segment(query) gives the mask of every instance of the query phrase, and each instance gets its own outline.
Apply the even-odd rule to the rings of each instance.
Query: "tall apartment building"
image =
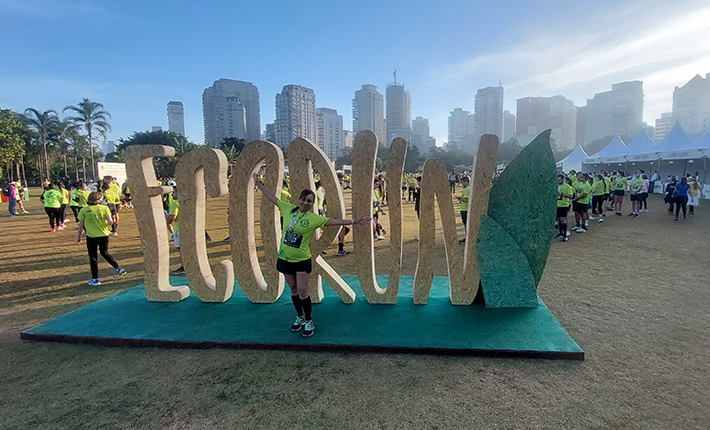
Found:
[[[662,113],[661,118],[655,119],[655,126],[653,135],[653,139],[658,142],[664,138],[672,128],[676,121],[672,112],[665,112],[667,113]]]
[[[343,117],[338,114],[337,110],[328,108],[316,108],[317,135],[317,144],[330,160],[334,162],[342,153],[344,146]]]
[[[562,96],[552,97],[526,97],[517,100],[516,136],[529,136],[533,138],[546,129],[552,129],[552,136],[558,149],[574,149],[576,142],[577,108],[572,101]]]
[[[276,127],[275,123],[268,123],[265,127],[264,136],[264,140],[273,143],[277,142],[276,141]]]
[[[353,133],[356,134],[360,131],[365,130],[371,130],[377,137],[380,145],[385,145],[386,139],[386,132],[384,114],[384,98],[382,94],[377,91],[377,87],[373,85],[365,84],[360,90],[356,91],[352,104],[353,108]]]
[[[629,136],[635,136],[643,127],[642,118],[644,98],[642,81],[632,81],[613,84],[611,91],[604,92],[595,94],[594,98],[587,101],[584,144],[603,137],[612,136],[617,134]]]
[[[682,87],[675,87],[673,94],[673,115],[687,133],[692,136],[696,137],[710,130],[710,73],[707,73],[705,80],[698,74]]]
[[[507,109],[503,113],[503,130],[501,139],[501,143],[509,140],[514,137],[515,137],[516,133],[516,116],[511,113]]]
[[[261,135],[259,91],[251,82],[238,81],[224,78],[214,82],[212,86],[203,91],[203,114],[205,137],[205,144],[219,145],[224,138],[230,137],[243,138],[248,142],[260,139]]]
[[[420,154],[424,155],[428,153],[431,148],[436,146],[436,139],[430,136],[430,128],[428,119],[421,117],[416,117],[412,122],[412,140],[411,145],[416,146]]]
[[[448,145],[455,144],[461,149],[465,146],[471,146],[464,143],[466,142],[472,142],[475,135],[475,128],[474,115],[472,115],[470,111],[466,111],[461,108],[455,108],[450,114],[448,121]]]
[[[354,140],[354,131],[345,130],[343,131],[344,139],[344,147],[352,149]]]
[[[315,99],[315,95],[312,89],[297,85],[285,85],[281,93],[276,95],[275,99],[276,109],[276,117],[275,121],[276,129],[276,143],[279,147],[284,148],[288,146],[295,138],[299,137],[307,139],[314,143],[317,143],[317,133]]]
[[[388,85],[386,89],[386,120],[387,140],[385,146],[389,146],[393,138],[398,137],[405,137],[411,134],[411,96],[409,92],[405,90],[404,85],[400,85],[395,82]]]
[[[479,137],[485,134],[494,134],[501,138],[503,133],[503,108],[504,90],[502,86],[496,87],[487,87],[478,90],[475,97],[474,106],[475,139],[474,147],[468,151],[475,154]]]
[[[179,101],[170,101],[167,105],[168,127],[168,131],[176,133],[185,136],[184,117],[184,109],[183,104]]]

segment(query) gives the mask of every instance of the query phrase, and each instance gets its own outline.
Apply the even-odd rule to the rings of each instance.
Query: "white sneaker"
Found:
[[[591,217],[590,215],[589,220],[595,220],[595,219],[592,215]]]
[[[576,227],[571,228],[571,231],[575,231],[576,232],[580,227],[578,226],[574,226]]]
[[[604,218],[600,218],[598,221],[598,223],[600,223],[604,222]]]
[[[385,237],[381,235],[377,235],[376,238],[378,240],[384,240],[385,238]]]
[[[582,228],[579,229],[575,231],[578,233],[586,233],[587,230]]]

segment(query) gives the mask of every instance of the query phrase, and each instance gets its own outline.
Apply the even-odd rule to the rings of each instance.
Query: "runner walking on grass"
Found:
[[[79,227],[77,231],[77,237],[76,244],[81,246],[82,234],[83,230],[86,229],[86,243],[89,256],[92,279],[88,283],[89,286],[99,286],[101,283],[98,278],[98,259],[97,250],[106,261],[115,269],[118,276],[122,276],[126,274],[125,270],[121,268],[112,255],[108,253],[109,237],[109,227],[113,222],[110,209],[100,204],[102,197],[101,192],[92,192],[88,198],[88,205],[79,211]]]
[[[44,203],[45,210],[49,218],[50,227],[52,232],[63,229],[62,221],[60,221],[60,211],[62,194],[54,188],[54,184],[50,183],[47,187],[47,189],[40,198]]]
[[[277,270],[285,276],[286,281],[290,287],[292,301],[296,310],[297,317],[291,328],[291,332],[297,332],[303,329],[303,337],[311,337],[315,331],[315,326],[312,320],[312,304],[309,292],[309,274],[312,270],[310,240],[317,229],[324,226],[366,224],[371,221],[371,216],[363,216],[357,219],[348,220],[323,217],[319,216],[312,212],[316,197],[314,191],[306,189],[302,191],[299,198],[299,206],[280,200],[260,182],[255,173],[253,177],[255,186],[260,190],[265,198],[277,207],[283,219],[281,244],[278,253]]]
[[[570,202],[573,197],[574,191],[571,185],[566,182],[564,174],[558,174],[557,210],[556,217],[560,233],[555,237],[564,241],[568,241],[567,232],[567,215],[569,210]]]
[[[623,198],[626,190],[627,184],[627,179],[624,175],[624,171],[617,171],[616,177],[613,182],[613,206],[616,216],[622,216],[622,211]]]

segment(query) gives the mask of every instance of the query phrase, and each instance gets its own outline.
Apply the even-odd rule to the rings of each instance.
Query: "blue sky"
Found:
[[[59,110],[86,97],[102,103],[112,115],[111,141],[159,125],[167,129],[166,103],[172,99],[184,102],[187,137],[196,142],[203,142],[201,92],[220,77],[253,82],[260,91],[262,128],[274,119],[274,96],[288,83],[314,88],[317,107],[335,108],[344,118],[344,128],[352,129],[352,97],[362,84],[374,84],[383,93],[394,72],[412,94],[412,116],[427,117],[439,145],[446,141],[448,113],[458,106],[473,112],[473,98],[478,88],[504,83],[506,108],[515,114],[515,100],[520,97],[563,95],[582,105],[597,92],[610,90],[612,82],[643,79],[646,98],[644,120],[652,124],[662,112],[671,111],[673,87],[683,85],[696,74],[710,73],[710,2],[697,0],[657,1],[469,1],[313,1],[231,2],[159,1],[0,0],[0,107],[21,111],[28,107]]]

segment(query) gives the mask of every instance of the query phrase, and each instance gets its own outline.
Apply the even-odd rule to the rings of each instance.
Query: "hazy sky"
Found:
[[[260,2],[168,1],[0,0],[0,107],[21,111],[28,107],[59,110],[86,97],[102,103],[112,115],[111,141],[159,125],[167,129],[166,103],[172,99],[184,102],[187,138],[203,143],[201,92],[220,77],[253,82],[260,91],[262,128],[274,119],[274,96],[288,83],[314,88],[317,107],[335,108],[343,116],[345,129],[352,129],[352,97],[362,84],[374,84],[383,93],[394,72],[412,95],[412,115],[428,118],[439,146],[447,140],[447,117],[456,106],[473,112],[473,98],[478,88],[497,85],[500,79],[505,89],[505,108],[515,113],[517,97],[564,95],[581,106],[597,92],[607,91],[615,81],[644,80],[645,103],[644,120],[651,124],[662,112],[671,111],[673,87],[684,84],[695,75],[710,73],[710,3],[705,0],[645,1],[459,1],[266,1]]]

